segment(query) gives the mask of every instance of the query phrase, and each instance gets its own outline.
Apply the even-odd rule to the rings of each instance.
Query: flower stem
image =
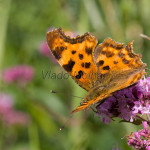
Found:
[[[3,1],[0,0],[0,24],[1,28],[0,41],[0,70],[2,66],[1,67],[3,57],[4,49],[6,34],[7,27],[9,15],[10,8],[11,4],[11,0],[7,0]]]
[[[137,115],[135,116],[143,121],[147,121],[147,120]]]
[[[150,126],[150,120],[147,120],[137,115],[135,116],[143,121],[146,121],[149,126]]]

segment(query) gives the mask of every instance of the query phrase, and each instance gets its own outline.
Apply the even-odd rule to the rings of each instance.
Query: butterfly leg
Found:
[[[105,98],[109,96],[109,94],[107,95],[100,96],[94,99],[88,101],[84,101],[84,102],[79,105],[81,106],[79,106],[74,110],[71,112],[72,114],[79,111],[84,110],[88,108],[93,104],[99,101],[104,99]]]

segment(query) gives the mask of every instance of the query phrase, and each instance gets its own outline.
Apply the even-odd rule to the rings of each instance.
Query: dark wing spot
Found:
[[[57,52],[62,53],[62,51],[63,51],[68,48],[66,47],[62,47],[64,46],[58,47],[58,45],[55,49]]]
[[[61,55],[57,52],[55,50],[51,50],[52,54],[56,57],[55,58],[59,60],[61,57]]]
[[[106,57],[110,57],[114,56],[114,53],[113,53],[109,51],[106,52]]]
[[[84,41],[83,38],[78,38],[77,42],[80,43],[82,43]]]
[[[83,58],[83,54],[79,54],[79,59],[82,60]]]
[[[77,42],[77,40],[75,39],[70,39],[70,43],[72,44],[76,44]]]
[[[110,44],[106,42],[104,43],[104,47],[108,47]]]
[[[125,64],[128,64],[130,62],[128,60],[124,58],[123,60],[122,58],[122,62]]]
[[[135,58],[136,56],[134,53],[130,52],[128,54],[130,58]]]
[[[106,54],[106,51],[104,51],[100,52],[104,55]]]
[[[91,55],[92,53],[92,48],[90,48],[86,46],[85,50],[88,55]]]
[[[70,37],[65,35],[65,34],[60,27],[58,30],[58,32],[60,36],[60,39],[61,37],[64,41],[65,42],[71,43],[72,44],[81,43],[86,40],[87,36],[89,36],[89,33],[85,33],[85,34],[81,36],[77,36],[76,38],[70,38]]]
[[[122,58],[124,57],[124,54],[120,51],[118,54],[119,57]]]
[[[80,65],[83,67],[86,65],[83,63]]]
[[[73,67],[75,63],[75,62],[70,59],[68,63],[68,64],[63,65],[63,67],[67,72],[71,72]]]
[[[80,70],[78,73],[82,76],[83,75],[83,71]]]
[[[75,79],[80,79],[83,75],[83,71],[80,70],[78,73],[78,75],[74,76],[77,78]]]
[[[128,45],[124,48],[129,52],[131,52],[132,49],[131,46]]]
[[[74,50],[72,50],[72,54],[75,54],[77,52]]]
[[[118,62],[119,61],[114,61],[114,64],[117,64]]]
[[[111,68],[109,66],[105,66],[104,65],[103,70],[109,70]]]
[[[110,44],[110,47],[115,48],[115,45],[114,44]]]
[[[85,68],[89,68],[91,64],[90,61],[88,64],[86,61],[85,66]]]
[[[66,47],[62,47],[64,46],[58,47],[58,46],[54,49],[56,50],[51,50],[56,59],[58,59],[58,61],[61,57],[62,52],[66,49],[68,48]]]
[[[123,48],[123,44],[119,45],[118,44],[115,48],[118,50],[119,50]]]
[[[64,49],[68,49],[65,47],[61,46],[60,49],[62,52]]]
[[[97,66],[102,66],[104,63],[103,59],[102,61],[101,59],[97,64],[99,65]]]

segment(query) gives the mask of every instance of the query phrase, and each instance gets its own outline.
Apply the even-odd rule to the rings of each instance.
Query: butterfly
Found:
[[[123,43],[118,43],[110,38],[106,38],[102,43],[97,45],[97,39],[88,32],[83,35],[72,38],[69,36],[65,35],[64,31],[60,28],[47,32],[47,42],[50,49],[52,53],[55,57],[59,63],[70,75],[79,86],[85,89],[88,93],[87,95],[76,109],[72,111],[72,113],[87,109],[93,104],[102,100],[109,96],[111,96],[114,92],[132,85],[136,83],[140,79],[142,78],[145,73],[146,64],[141,61],[141,55],[133,53],[133,42],[129,42],[125,47]]]

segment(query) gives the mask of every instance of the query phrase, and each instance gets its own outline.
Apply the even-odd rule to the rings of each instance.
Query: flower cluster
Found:
[[[46,41],[44,41],[40,43],[39,51],[40,53],[41,54],[46,57],[50,57],[51,55],[51,54]]]
[[[23,65],[18,65],[20,66],[16,66],[9,68],[5,69],[2,74],[2,79],[4,82],[5,83],[18,83],[20,85],[25,84],[29,82],[33,79],[34,73],[34,69],[32,67]]]
[[[97,115],[101,117],[101,121],[107,124],[111,121],[111,119],[115,117],[119,117],[124,120],[128,121],[133,122],[136,116],[139,115],[141,116],[145,114],[150,114],[150,77],[146,78],[148,79],[140,79],[137,84],[131,87],[115,92],[113,96],[109,97],[101,104],[100,104],[96,107],[97,109]]]
[[[26,125],[29,123],[29,116],[26,114],[20,111],[15,110],[13,106],[13,101],[12,97],[5,93],[0,93],[0,117],[6,124],[11,125],[15,124]]]
[[[144,129],[138,131],[133,134],[132,132],[131,134],[127,136],[128,144],[130,146],[134,147],[135,149],[142,150],[150,150],[150,128],[149,130],[148,125],[146,121],[144,121],[143,124]]]
[[[51,61],[55,64],[57,64],[57,61],[53,55],[50,51],[49,49],[46,41],[42,41],[44,42],[41,42],[39,49],[39,51],[42,56],[50,58]]]

